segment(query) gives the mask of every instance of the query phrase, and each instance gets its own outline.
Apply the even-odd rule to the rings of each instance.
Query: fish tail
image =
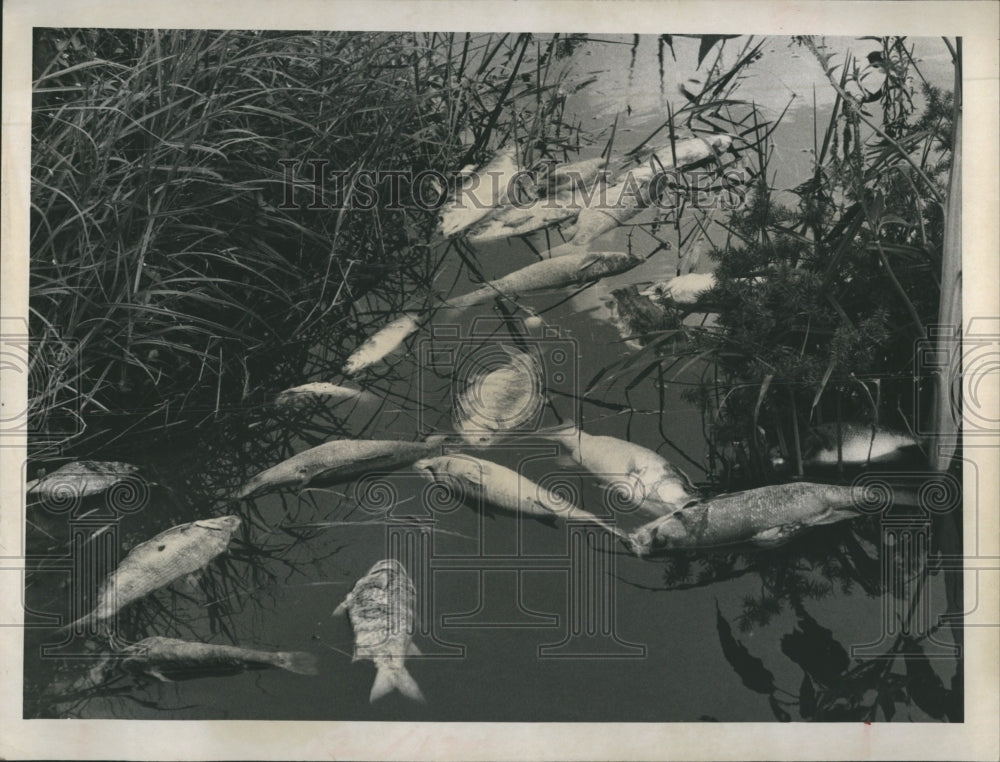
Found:
[[[277,655],[277,666],[297,674],[308,675],[318,675],[318,659],[312,654],[304,652],[279,652]]]
[[[390,693],[394,690],[398,690],[401,694],[410,699],[422,703],[426,701],[417,683],[406,669],[402,667],[378,667],[376,677],[370,694],[370,702],[372,703]]]

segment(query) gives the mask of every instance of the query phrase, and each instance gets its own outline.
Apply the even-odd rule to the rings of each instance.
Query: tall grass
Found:
[[[352,301],[369,290],[400,285],[405,268],[424,262],[435,215],[428,211],[310,209],[309,187],[296,190],[297,208],[285,208],[285,161],[327,160],[326,172],[345,172],[352,182],[362,170],[450,171],[496,147],[493,132],[524,130],[524,119],[504,113],[526,51],[536,49],[528,37],[376,33],[36,29],[33,113],[30,322],[37,363],[46,362],[45,344],[66,346],[73,355],[56,391],[48,380],[29,389],[38,422],[50,419],[54,406],[75,417],[84,433],[66,445],[91,447],[115,437],[186,430],[232,406],[249,404],[298,377],[311,346],[337,332],[349,334]],[[302,164],[296,175],[307,182],[313,169]],[[541,102],[543,79],[531,74]],[[106,415],[127,419],[107,426]]]

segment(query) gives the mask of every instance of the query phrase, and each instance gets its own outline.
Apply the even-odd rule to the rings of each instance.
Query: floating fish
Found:
[[[915,450],[919,445],[916,439],[907,434],[877,427],[851,423],[841,423],[841,432],[840,462],[849,465],[888,461],[905,458],[908,452]],[[834,465],[838,464],[837,425],[833,423],[816,427],[813,431],[819,440],[819,445],[804,458],[805,462],[814,465]]]
[[[177,580],[200,572],[216,557],[226,551],[233,534],[242,521],[236,516],[229,515],[216,518],[201,520],[173,527],[134,547],[105,581],[99,592],[97,605],[92,612],[76,621],[71,626],[84,625],[108,620],[124,607]]]
[[[663,300],[668,300],[678,305],[691,306],[697,304],[716,284],[716,276],[712,273],[690,273],[657,283],[639,292],[643,296]]]
[[[146,638],[123,649],[122,654],[126,657],[122,663],[124,667],[138,666],[144,671],[160,680],[171,681],[167,674],[185,673],[196,674],[212,669],[272,666],[303,675],[318,675],[317,659],[314,655],[303,652],[271,652],[235,646],[203,643],[158,636]]]
[[[601,252],[579,251],[559,258],[541,260],[488,283],[477,290],[450,300],[452,307],[463,308],[486,302],[499,296],[514,298],[529,293],[572,286],[582,286],[606,277],[628,271],[644,261],[641,257],[623,252]]]
[[[408,337],[419,329],[422,322],[418,314],[406,313],[391,322],[369,338],[356,350],[349,356],[343,368],[344,374],[351,376],[379,362],[398,348]]]
[[[302,402],[320,399],[324,399],[337,403],[352,399],[357,401],[368,402],[376,399],[371,393],[364,390],[354,389],[325,382],[313,382],[287,389],[278,394],[275,400],[275,406],[293,406]]]
[[[603,193],[598,193],[585,208],[579,212],[575,225],[566,231],[570,236],[569,245],[584,246],[633,217],[649,205],[649,184],[658,173],[674,167],[681,168],[705,161],[730,148],[733,140],[729,135],[713,135],[703,138],[691,138],[677,141],[672,152],[669,144],[649,151],[650,158],[638,167],[626,171]],[[675,166],[673,153],[677,159]]]
[[[325,486],[352,480],[374,471],[399,469],[437,451],[446,438],[441,435],[434,435],[421,442],[382,440],[341,439],[322,444],[299,453],[254,476],[232,498],[245,499],[287,487],[299,488]]]
[[[523,235],[575,218],[584,204],[600,171],[607,165],[607,159],[597,158],[561,165],[555,169],[542,188],[545,192],[526,206],[506,206],[488,217],[468,232],[467,238],[470,242],[477,243]]]
[[[463,172],[461,186],[447,203],[442,207],[440,219],[441,232],[446,237],[451,237],[470,227],[505,203],[508,197],[508,190],[511,180],[519,171],[515,148],[508,148],[495,156],[488,164],[473,172]]]
[[[26,495],[44,498],[57,499],[72,497],[83,498],[104,492],[118,484],[135,478],[139,467],[123,462],[101,461],[79,461],[66,464],[39,479],[29,482],[26,486]]]
[[[674,513],[655,520],[641,527],[629,537],[629,544],[637,556],[645,557],[659,550],[707,548],[721,546],[747,544],[774,548],[808,528],[854,518],[860,514],[858,506],[865,503],[861,488],[814,483],[798,482],[770,486],[722,495],[689,505]]]
[[[609,488],[619,490],[619,495],[632,505],[659,516],[671,513],[698,498],[698,491],[685,473],[655,452],[635,443],[609,436],[590,435],[574,427],[543,433],[543,437],[559,442],[569,451],[571,460],[588,470]]]
[[[542,373],[537,360],[531,355],[504,344],[499,346],[510,358],[509,363],[475,373],[466,383],[465,388],[457,398],[453,416],[455,429],[469,444],[483,446],[491,444],[499,433],[516,430],[536,418],[544,401]]]
[[[619,537],[624,537],[622,532],[591,513],[579,508],[561,496],[510,469],[495,463],[464,454],[440,456],[419,461],[413,465],[434,482],[448,486],[460,498],[514,515],[526,515],[550,521],[560,518],[567,520],[581,520],[596,524]]]
[[[404,566],[394,558],[377,562],[356,584],[346,598],[333,612],[335,616],[347,610],[354,633],[355,647],[352,661],[367,659],[375,663],[376,677],[370,693],[370,703],[396,690],[409,698],[421,702],[425,700],[420,688],[405,667],[406,656],[421,654],[413,642],[416,596],[415,587]]]

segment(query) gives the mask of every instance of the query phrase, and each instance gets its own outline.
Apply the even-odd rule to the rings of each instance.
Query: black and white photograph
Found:
[[[3,758],[784,759],[995,758],[997,738],[997,483],[1000,322],[997,227],[997,7],[973,3],[879,3],[847,24],[858,3],[750,3],[759,21],[722,17],[730,3],[671,3],[633,3],[646,17],[617,16],[612,3],[343,3],[237,4],[89,13],[87,2],[49,13],[20,2],[5,10],[4,152],[2,386],[4,674],[11,676],[0,724]]]

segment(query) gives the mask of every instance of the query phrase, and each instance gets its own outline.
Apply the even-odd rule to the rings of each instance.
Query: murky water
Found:
[[[29,540],[42,565],[29,576],[26,597],[36,628],[27,630],[25,716],[152,719],[243,718],[314,720],[673,721],[957,719],[962,711],[960,670],[954,657],[923,662],[916,653],[951,654],[954,632],[944,626],[926,638],[927,626],[912,618],[955,608],[954,575],[917,564],[899,579],[883,569],[889,544],[929,534],[933,552],[959,553],[956,512],[887,529],[873,516],[820,528],[772,551],[681,554],[658,560],[637,560],[599,528],[487,514],[428,498],[426,478],[408,468],[325,489],[289,490],[237,503],[219,501],[248,476],[321,441],[341,437],[412,440],[452,428],[454,381],[477,354],[508,344],[532,352],[540,362],[547,400],[536,421],[539,428],[577,424],[590,434],[615,436],[653,449],[705,486],[712,476],[701,414],[681,397],[701,367],[615,374],[616,364],[634,352],[609,319],[608,296],[614,288],[662,279],[677,270],[680,247],[662,248],[668,232],[654,230],[648,214],[601,239],[599,250],[658,251],[643,266],[575,293],[544,294],[501,308],[493,303],[437,316],[398,351],[357,380],[377,401],[317,404],[282,414],[270,408],[248,409],[188,451],[164,451],[154,443],[127,456],[154,482],[130,514],[110,500],[119,521],[108,522],[105,497],[87,498],[68,512],[44,505],[29,508]],[[119,553],[175,524],[228,511],[244,518],[230,550],[213,562],[199,583],[174,585],[125,610],[120,635],[131,642],[152,634],[272,649],[309,651],[321,659],[315,678],[272,669],[165,682],[112,667],[91,681],[87,674],[101,656],[98,644],[80,639],[60,645],[42,615],[65,612],[71,586],[66,542],[93,549],[109,531]],[[421,706],[396,695],[368,704],[375,668],[367,661],[351,662],[352,632],[348,619],[330,614],[374,562],[395,553],[403,557],[419,591],[418,656],[407,661],[428,702]],[[697,67],[668,66],[662,96],[655,52],[640,48],[630,75],[628,37],[616,45],[585,45],[572,59],[584,74],[600,71],[598,83],[571,106],[606,121],[622,108],[622,86],[646,92],[617,138],[623,149],[635,144],[663,120],[659,107]],[[526,433],[478,454],[575,496],[584,508],[630,531],[644,519],[634,511],[623,510],[578,467],[563,465],[552,442]],[[543,232],[530,238],[473,247],[433,243],[427,256],[438,294],[457,295],[533,261],[559,238]],[[374,293],[365,303],[386,322],[400,314],[404,300]],[[342,381],[328,370],[336,357],[317,347],[316,370],[305,380]],[[806,142],[800,133],[789,132],[785,146]]]

